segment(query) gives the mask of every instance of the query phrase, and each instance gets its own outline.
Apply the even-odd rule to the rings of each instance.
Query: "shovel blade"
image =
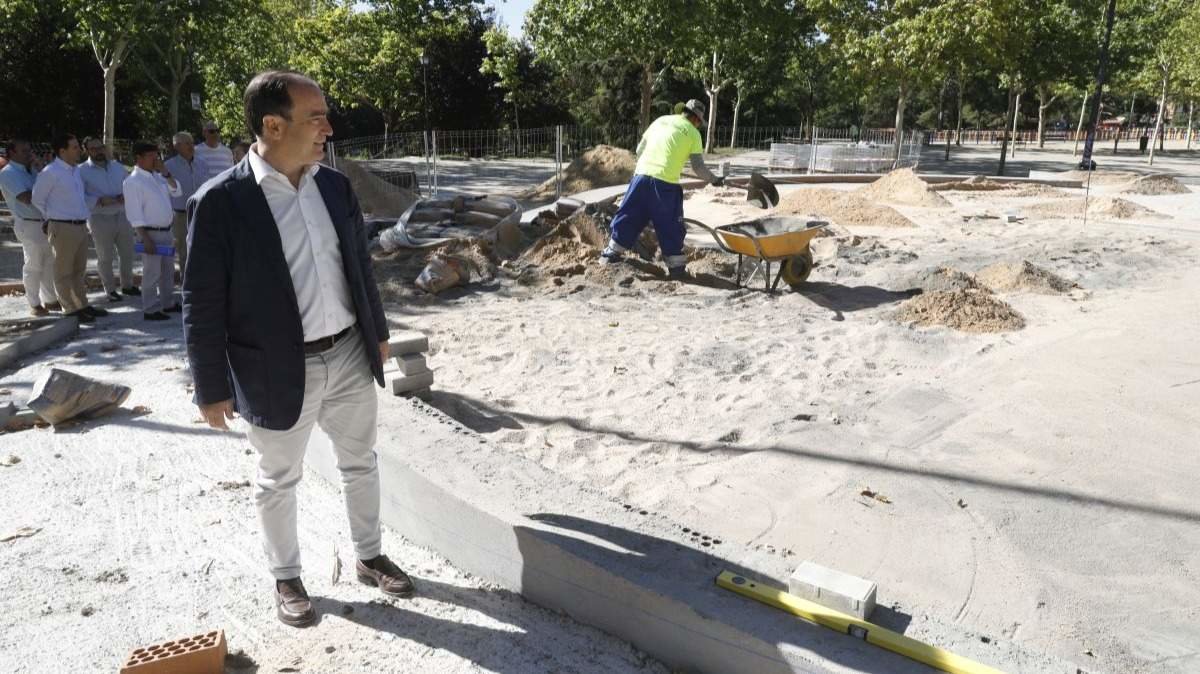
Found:
[[[778,204],[780,199],[778,190],[774,183],[760,173],[754,172],[750,177],[747,187],[747,193],[746,202],[754,203],[765,209],[769,209]]]

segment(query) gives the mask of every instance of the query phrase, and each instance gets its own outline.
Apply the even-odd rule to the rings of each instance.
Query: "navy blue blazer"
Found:
[[[273,430],[289,430],[299,419],[305,388],[304,335],[295,292],[278,229],[265,196],[254,177],[247,158],[204,184],[188,202],[187,262],[182,285],[184,337],[194,384],[194,402],[205,405],[233,398],[236,411],[254,425]],[[388,340],[389,334],[370,259],[361,210],[348,178],[343,174],[323,165],[314,177],[338,236],[345,275],[370,366],[378,385],[383,386],[383,372],[378,343]]]

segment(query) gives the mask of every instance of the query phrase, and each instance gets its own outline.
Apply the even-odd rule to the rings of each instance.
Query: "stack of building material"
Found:
[[[403,332],[393,336],[389,344],[391,362],[385,364],[385,374],[387,385],[394,395],[428,399],[433,381],[433,373],[428,369],[425,354],[428,350],[428,340],[425,335],[415,332]]]

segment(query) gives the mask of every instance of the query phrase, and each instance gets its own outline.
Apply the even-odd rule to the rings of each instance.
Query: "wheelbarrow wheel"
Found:
[[[801,287],[810,275],[813,268],[813,261],[810,249],[784,260],[782,270],[782,280],[794,289]]]

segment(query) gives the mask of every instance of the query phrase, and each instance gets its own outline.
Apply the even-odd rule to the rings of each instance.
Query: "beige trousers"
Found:
[[[134,258],[132,229],[123,211],[112,214],[93,213],[88,222],[97,253],[98,269],[105,292],[109,293],[134,286],[133,277],[133,264]],[[119,286],[113,272],[114,249],[119,260]]]
[[[54,255],[54,284],[65,313],[75,313],[88,305],[85,281],[88,245],[88,233],[85,226],[51,220],[48,225],[48,239]]]
[[[34,220],[28,220],[14,216],[14,228],[17,239],[21,243],[24,257],[22,271],[22,279],[28,303],[32,308],[59,301],[54,286],[54,256],[47,235],[42,230],[42,222]]]

